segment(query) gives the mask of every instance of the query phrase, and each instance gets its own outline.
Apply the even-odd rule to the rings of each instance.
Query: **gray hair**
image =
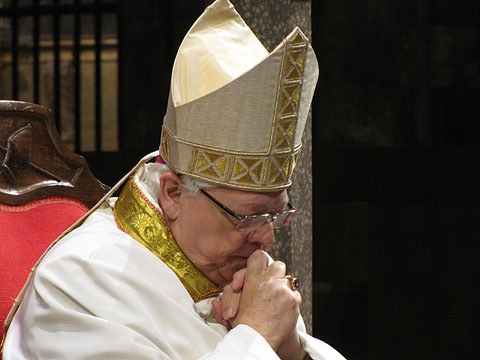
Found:
[[[184,187],[187,191],[188,194],[193,196],[198,193],[202,189],[211,189],[217,187],[217,185],[209,183],[205,181],[186,174],[177,174],[182,180]],[[167,164],[159,163],[152,163],[146,165],[153,170],[144,176],[150,175],[149,176],[158,181],[160,175],[168,172],[177,173],[170,168]]]
[[[189,175],[181,174],[180,176],[184,184],[185,188],[188,192],[189,194],[194,195],[198,193],[201,189],[211,189],[216,187],[216,185],[209,183],[197,178],[193,177]]]

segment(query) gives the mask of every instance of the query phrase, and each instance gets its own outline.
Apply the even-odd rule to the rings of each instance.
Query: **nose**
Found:
[[[275,241],[275,236],[272,223],[271,222],[267,222],[260,226],[249,233],[248,240],[251,243],[259,245],[260,249],[267,251],[271,248]]]

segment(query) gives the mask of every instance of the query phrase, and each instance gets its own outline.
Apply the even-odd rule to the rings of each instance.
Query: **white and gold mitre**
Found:
[[[205,10],[186,35],[178,51],[173,68],[168,109],[163,123],[160,152],[166,163],[175,171],[223,186],[252,191],[270,191],[283,189],[291,185],[291,179],[301,147],[301,140],[318,76],[317,60],[308,40],[299,28],[295,28],[271,53],[267,51],[228,0],[217,0]]]

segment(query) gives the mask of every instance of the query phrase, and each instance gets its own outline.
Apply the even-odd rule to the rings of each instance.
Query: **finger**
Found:
[[[216,298],[212,301],[214,312],[214,317],[217,321],[219,323],[226,327],[228,329],[232,328],[228,321],[224,320],[223,318],[222,311],[222,307],[220,299]]]
[[[216,298],[212,301],[214,313],[214,318],[220,323],[222,320],[223,322],[222,309],[222,305],[220,299]]]
[[[234,292],[239,291],[242,289],[245,281],[246,272],[246,268],[245,268],[238,271],[234,274],[233,279],[231,285],[232,289]]]
[[[286,270],[286,264],[280,261],[275,261],[269,265],[265,271],[267,276],[268,275],[277,278],[282,278],[285,276]]]
[[[302,302],[302,298],[301,293],[297,290],[298,291],[294,291],[294,296],[296,300],[299,305],[299,307]]]
[[[247,265],[246,276],[250,275],[261,274],[264,272],[268,264],[268,260],[269,260],[268,256],[264,251],[260,250],[256,250],[248,259],[247,261]]]
[[[297,291],[292,291],[292,294],[295,299],[295,301],[297,305],[296,310],[298,315],[300,315],[300,309],[302,302],[302,298],[301,294]]]
[[[231,285],[227,285],[224,289],[222,295],[221,303],[222,307],[222,317],[226,320],[234,318],[238,312],[240,301],[241,296],[241,292],[237,291],[237,292],[233,291]]]
[[[233,319],[236,315],[238,311],[238,307],[234,308],[235,307],[228,307],[222,312],[222,316],[224,320],[228,320]]]

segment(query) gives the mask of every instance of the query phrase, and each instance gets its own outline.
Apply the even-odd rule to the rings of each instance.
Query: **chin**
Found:
[[[238,259],[238,260],[234,262],[230,268],[230,278],[233,279],[233,275],[240,270],[246,268],[247,264],[247,259]]]
[[[243,258],[235,257],[230,259],[229,260],[228,265],[224,267],[224,268],[220,270],[220,273],[223,279],[222,283],[218,283],[217,285],[224,286],[229,284],[233,279],[234,274],[238,271],[246,267],[247,259]]]
[[[232,257],[231,259],[230,257],[230,262],[232,266],[231,266],[234,271],[235,272],[244,268],[248,265],[247,264],[248,257]]]

